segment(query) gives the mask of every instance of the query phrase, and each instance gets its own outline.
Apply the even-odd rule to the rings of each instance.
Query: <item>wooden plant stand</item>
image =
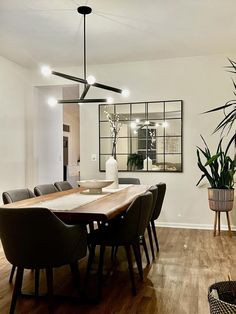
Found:
[[[215,212],[214,231],[214,236],[216,236],[216,227],[218,222],[218,233],[220,236],[220,216],[221,212],[225,212],[226,214],[228,226],[229,233],[230,237],[232,236],[231,229],[229,213],[232,210],[234,201],[234,189],[222,189],[208,188],[208,195],[209,205],[210,209],[214,211]]]
[[[216,231],[217,227],[217,221],[218,223],[218,235],[220,235],[220,230],[221,232],[220,225],[220,216],[221,212],[225,212],[226,213],[227,221],[228,226],[229,236],[232,237],[231,226],[230,222],[229,211],[215,211],[214,229],[214,236],[216,236],[217,230]]]

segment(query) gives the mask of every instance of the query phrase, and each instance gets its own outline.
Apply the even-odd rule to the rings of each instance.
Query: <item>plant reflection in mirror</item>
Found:
[[[118,139],[118,135],[121,128],[122,124],[120,121],[120,117],[119,114],[113,113],[109,113],[108,111],[104,110],[104,112],[109,122],[110,127],[110,131],[112,139],[112,153],[111,151],[112,156],[116,159],[116,148]]]
[[[148,129],[149,134],[151,141],[150,148],[151,150],[156,148],[156,144],[155,146],[156,142],[156,135],[155,130],[152,130]]]

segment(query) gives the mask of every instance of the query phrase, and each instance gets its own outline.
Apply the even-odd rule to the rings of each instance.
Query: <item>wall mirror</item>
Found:
[[[111,156],[114,138],[111,131],[111,121],[109,121],[108,116],[119,124],[120,129],[118,134],[118,138],[115,151],[115,156],[118,163],[119,171],[158,172],[183,172],[182,143],[182,126],[183,104],[183,100],[167,100],[165,101],[139,102],[107,105],[103,104],[99,105],[99,171],[105,171],[105,161]]]

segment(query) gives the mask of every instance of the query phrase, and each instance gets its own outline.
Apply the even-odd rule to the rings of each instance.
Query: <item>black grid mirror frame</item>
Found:
[[[120,128],[118,134],[118,138],[114,153],[118,163],[119,172],[183,172],[183,100],[166,100],[162,101],[138,102],[107,104],[99,104],[99,171],[104,173],[106,160],[112,155],[113,142],[114,138],[111,131],[111,125],[114,121]]]

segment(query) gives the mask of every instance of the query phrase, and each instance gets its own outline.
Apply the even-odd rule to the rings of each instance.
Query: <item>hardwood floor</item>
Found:
[[[139,281],[138,272],[135,264],[135,270],[138,296],[132,297],[126,258],[122,248],[118,250],[117,261],[111,266],[110,253],[108,249],[106,253],[106,266],[104,271],[103,298],[102,303],[91,305],[77,303],[55,299],[55,314],[94,313],[108,314],[113,313],[124,314],[152,314],[156,313],[163,314],[209,314],[207,295],[208,286],[215,282],[227,279],[230,272],[232,279],[236,279],[236,233],[230,238],[226,232],[222,232],[221,236],[213,237],[213,231],[184,229],[158,228],[157,232],[160,246],[160,251],[155,260],[150,266],[146,266],[146,260],[143,253],[144,277],[144,283]],[[0,250],[0,314],[8,314],[13,285],[8,283],[11,266],[6,260],[1,247]],[[78,296],[77,291],[73,283],[69,267],[63,267],[54,271],[54,286],[55,294]],[[44,314],[49,313],[47,303],[44,297],[40,299],[20,297],[17,303],[15,314],[31,313]],[[34,285],[34,273],[28,269],[24,274],[23,292],[33,291]],[[93,296],[96,280],[95,271],[90,277],[89,293]],[[45,273],[41,272],[40,292],[45,292]],[[81,280],[83,280],[87,259],[80,262]],[[97,266],[95,260],[94,271]]]

